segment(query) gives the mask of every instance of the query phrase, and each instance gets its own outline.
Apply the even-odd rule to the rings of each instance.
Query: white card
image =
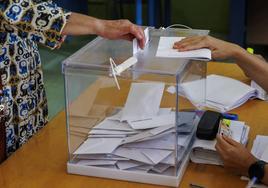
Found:
[[[211,50],[210,50],[206,48],[194,50],[180,52],[176,49],[173,49],[174,43],[179,41],[185,38],[186,37],[160,37],[159,43],[156,55],[156,57],[176,58],[189,58],[203,60],[210,60],[211,58]]]
[[[168,115],[162,115],[153,117],[150,119],[145,120],[133,121],[128,122],[130,126],[134,129],[146,129],[158,127],[172,125],[175,127],[175,113],[172,113]]]
[[[164,83],[132,83],[128,96],[125,106],[122,111],[121,121],[131,121],[147,119],[156,116],[159,111],[160,107],[161,100],[162,98],[165,85]]]
[[[107,154],[111,153],[119,146],[122,141],[122,138],[89,138],[73,153],[76,154]]]

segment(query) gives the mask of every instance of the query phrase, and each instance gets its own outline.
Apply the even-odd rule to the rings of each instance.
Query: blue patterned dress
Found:
[[[6,130],[7,156],[11,154],[22,145],[47,123],[48,119],[48,111],[47,102],[43,79],[43,74],[41,66],[41,62],[37,44],[40,43],[52,49],[58,47],[64,39],[61,33],[69,17],[70,13],[65,11],[50,1],[38,0],[0,0],[0,73],[3,86],[1,99],[6,98],[7,113]]]

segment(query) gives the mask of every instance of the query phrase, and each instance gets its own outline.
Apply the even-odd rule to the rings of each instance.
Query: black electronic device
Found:
[[[218,132],[219,125],[220,121],[222,118],[222,114],[217,112],[211,111],[205,111],[200,120],[198,124],[197,130],[196,134],[197,138],[207,140],[211,140],[215,139]]]

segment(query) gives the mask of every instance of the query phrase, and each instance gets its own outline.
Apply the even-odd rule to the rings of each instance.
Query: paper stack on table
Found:
[[[182,83],[180,87],[180,94],[184,96],[190,100],[194,105],[198,107],[202,107],[206,106],[207,107],[212,108],[218,111],[223,112],[229,111],[240,106],[246,102],[250,99],[256,98],[258,93],[257,89],[252,87],[237,80],[230,78],[222,76],[216,75],[210,75],[205,79],[193,81]],[[202,92],[197,92],[203,84],[206,89],[206,96],[202,95]]]
[[[251,152],[255,157],[266,162],[268,162],[268,136],[258,135],[257,135],[254,141],[253,146]]]
[[[208,141],[210,140],[203,140],[196,138],[196,139],[192,147],[192,151],[190,155],[190,158],[192,162],[204,164],[223,165],[222,161],[217,153],[215,148],[216,142],[216,140]],[[249,129],[250,129],[244,122],[231,120],[230,127],[230,129],[232,133],[232,139],[243,144],[245,146],[248,140]]]
[[[94,166],[133,171],[144,172],[161,173],[168,174],[175,164],[175,146],[178,150],[178,163],[182,160],[189,145],[194,136],[195,129],[194,122],[197,118],[194,112],[180,112],[179,123],[175,131],[175,113],[169,108],[160,108],[160,104],[164,90],[164,84],[160,83],[133,83],[132,85],[124,108],[120,109],[113,115],[105,119],[88,132],[88,138],[74,153],[76,156],[77,164],[82,165]],[[176,130],[179,135],[176,140]]]

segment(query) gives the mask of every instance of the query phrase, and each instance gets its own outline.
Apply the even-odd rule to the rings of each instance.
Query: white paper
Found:
[[[128,171],[139,172],[146,173],[154,167],[151,165],[143,165],[141,166],[140,166],[128,169]]]
[[[163,139],[164,138],[160,139],[154,140],[149,140],[141,142],[136,142],[124,145],[123,147],[128,148],[140,148],[144,149],[148,148],[149,149],[159,149],[174,150],[174,142],[171,142],[167,139]],[[170,136],[169,134],[168,136]]]
[[[118,161],[108,160],[81,160],[79,161],[75,164],[90,166],[96,166],[111,165],[116,165],[114,164]]]
[[[168,150],[164,150],[148,149],[143,149],[141,150],[143,154],[149,158],[154,164],[157,164],[168,156],[173,152]]]
[[[223,163],[216,151],[212,150],[205,149],[199,148],[194,148],[190,155],[190,158],[192,162],[202,164],[220,165],[223,165]]]
[[[111,116],[106,118],[108,120],[120,121],[121,119],[122,114],[122,110],[119,110],[117,113]]]
[[[114,154],[118,156],[127,158],[132,160],[137,161],[148,164],[153,164],[153,162],[149,159],[138,149],[128,148],[120,147],[114,151],[113,154]]]
[[[119,146],[122,141],[122,139],[120,138],[89,138],[73,153],[76,154],[107,154],[111,153]]]
[[[94,129],[90,131],[89,134],[92,135],[90,134],[95,135],[93,134],[100,135],[130,135],[137,134],[137,132],[131,131],[133,132],[126,131],[110,130],[102,130]]]
[[[162,97],[165,85],[164,83],[132,83],[128,96],[125,106],[122,111],[121,121],[130,121],[146,119],[151,118],[157,115]]]
[[[114,120],[116,122],[121,120],[122,112],[122,110],[119,111],[115,114],[111,116],[106,118],[106,120]],[[158,112],[159,117],[161,115],[169,115],[171,113],[172,109],[170,108],[160,108]],[[122,123],[124,123],[123,121]]]
[[[170,115],[172,112],[172,108],[160,108],[158,112],[158,116],[165,115]]]
[[[206,84],[206,79],[201,79],[199,80],[191,81],[183,83],[179,86],[181,88],[179,94],[189,99],[193,105],[194,105],[198,108],[202,108],[206,106],[206,87],[208,87],[207,82]]]
[[[133,55],[140,51],[141,51],[143,50],[139,47],[138,40],[135,38],[133,41]],[[145,44],[144,49],[146,47],[149,41],[149,28],[147,28],[144,30],[145,40]]]
[[[122,157],[116,156],[112,154],[78,154],[80,155],[76,155],[77,160],[78,159],[91,160],[105,160],[120,161],[129,161],[129,159]]]
[[[161,135],[161,137],[163,133],[169,133],[169,130],[173,128],[174,126],[172,125],[168,125],[170,126],[160,127],[156,128],[145,131],[142,132],[133,136],[130,136],[122,140],[121,144],[126,144],[136,142],[138,142],[142,140],[144,141],[145,140],[154,139],[156,136]]]
[[[268,162],[268,146],[265,147],[267,148],[265,148],[263,153],[261,157],[261,161],[262,160],[266,162]]]
[[[245,133],[243,132],[246,131],[245,122],[237,121],[231,121],[230,128],[230,129],[232,132],[232,139],[236,141],[241,143]]]
[[[254,141],[253,146],[251,152],[256,158],[261,159],[262,156],[265,151],[267,146],[268,146],[268,136],[258,135],[257,135]]]
[[[256,93],[255,89],[237,80],[230,78],[217,75],[209,75],[207,79],[207,102],[213,106],[214,105],[210,103],[216,103],[223,106],[224,110],[229,110],[241,105],[246,102],[249,98],[254,97]]]
[[[175,156],[173,151],[172,153],[163,160],[162,159],[161,163],[166,164],[173,166],[175,165]],[[178,155],[176,160],[179,161],[181,161],[183,158],[185,153],[185,149],[183,148],[182,148],[178,151]]]
[[[160,164],[162,163],[158,164],[154,166],[153,166],[152,170],[158,173],[162,173],[170,167],[170,165],[166,164]]]
[[[202,79],[184,83],[182,83],[180,87],[182,91],[179,93],[186,96],[194,105],[198,107],[202,107],[206,106],[217,110],[218,111],[225,112],[233,109],[240,106],[250,99],[256,97],[256,89],[253,88],[237,80],[230,78],[222,76],[216,75],[209,75],[206,79]],[[206,91],[202,92],[204,90],[204,86]]]
[[[119,169],[124,170],[136,167],[143,165],[143,163],[135,161],[131,161],[129,160],[127,161],[119,161],[115,164],[117,165]]]
[[[116,120],[111,120],[107,118],[104,120],[92,129],[112,130],[115,131],[129,131],[131,132],[136,131],[134,130],[130,127],[128,123],[124,122],[114,121]]]
[[[166,115],[164,115],[156,116],[149,119],[143,120],[134,121],[130,121],[128,122],[130,126],[134,129],[138,129],[136,130],[142,129],[146,129],[158,127],[164,126],[171,125],[175,126],[175,113],[172,114]]]
[[[148,140],[140,142],[137,142],[126,144],[122,147],[132,148],[149,149],[155,149],[170,150],[174,150],[175,148],[175,135],[174,133],[170,133],[168,134],[163,136],[157,139],[152,140]],[[183,146],[188,145],[189,142],[192,135],[179,135],[178,142],[178,146]],[[195,132],[191,133],[194,134],[194,133]]]
[[[268,95],[266,91],[253,80],[251,82],[251,87],[256,89],[257,93],[257,96],[255,96],[259,99],[268,101],[266,100],[268,100]]]
[[[109,135],[111,134],[103,135],[104,134],[97,135],[93,134],[92,136],[91,134],[87,136],[89,137],[87,138],[124,138],[128,136],[126,135],[121,134],[117,135],[119,134]]]
[[[176,87],[175,86],[172,86],[168,87],[166,91],[171,94],[175,94],[176,92]]]
[[[188,51],[180,52],[176,49],[173,49],[174,43],[179,41],[185,38],[186,37],[160,37],[160,39],[156,55],[156,57],[176,58],[191,58],[205,60],[210,60],[211,58],[211,50],[210,50],[206,48],[196,50],[192,50]]]

